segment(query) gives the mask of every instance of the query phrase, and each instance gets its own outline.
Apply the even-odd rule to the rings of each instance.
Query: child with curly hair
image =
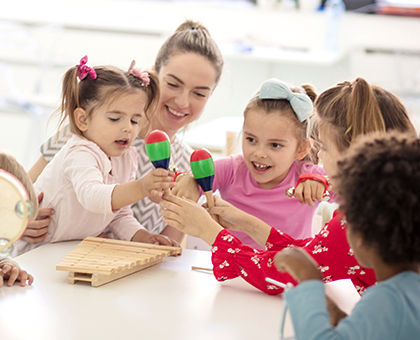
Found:
[[[342,201],[340,207],[344,212],[347,223],[346,234],[352,250],[360,265],[374,270],[378,283],[368,289],[349,317],[343,317],[335,328],[330,325],[330,316],[327,310],[322,276],[313,258],[304,250],[296,247],[283,250],[276,255],[275,264],[278,269],[292,274],[299,283],[297,287],[285,293],[285,298],[290,309],[297,339],[329,339],[333,338],[348,339],[415,339],[420,337],[420,208],[420,143],[416,136],[392,133],[392,134],[376,134],[362,138],[351,146],[345,157],[338,163],[330,164],[336,175],[332,179]],[[335,308],[342,317],[346,315]],[[333,313],[332,318],[338,319]]]

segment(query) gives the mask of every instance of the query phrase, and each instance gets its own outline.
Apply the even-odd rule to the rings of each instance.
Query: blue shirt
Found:
[[[407,271],[394,276],[367,289],[359,302],[352,311],[351,315],[341,320],[336,328],[330,325],[330,316],[327,310],[323,282],[315,280],[302,282],[295,288],[285,293],[285,298],[289,307],[297,340],[325,339],[384,340],[390,339],[394,340],[405,339],[409,340],[420,339],[420,275]]]

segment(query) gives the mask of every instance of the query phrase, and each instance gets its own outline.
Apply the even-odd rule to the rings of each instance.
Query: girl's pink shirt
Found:
[[[269,190],[261,188],[251,175],[244,161],[243,155],[233,155],[229,157],[215,160],[215,172],[213,186],[213,192],[219,190],[222,198],[240,209],[262,220],[270,226],[290,235],[296,239],[301,239],[312,236],[312,222],[314,213],[319,203],[319,201],[312,206],[302,205],[296,199],[286,197],[285,192],[289,187],[294,187],[300,175],[310,173],[325,175],[325,171],[322,167],[306,161],[295,161],[292,165],[287,176],[280,184]],[[251,237],[242,232],[229,231],[234,235],[240,239],[244,244],[257,249],[263,249]]]

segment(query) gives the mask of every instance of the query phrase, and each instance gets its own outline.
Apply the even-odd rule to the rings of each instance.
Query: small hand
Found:
[[[337,326],[338,322],[342,319],[348,316],[347,315],[347,314],[339,308],[335,302],[327,295],[326,294],[327,309],[330,315],[330,323],[333,327]]]
[[[225,201],[218,195],[214,195],[214,207],[209,209],[209,213],[219,216],[219,222],[224,228],[237,231],[244,231],[243,227],[246,223],[248,218],[249,218],[249,214],[248,214],[229,203]]]
[[[158,234],[153,234],[144,229],[141,229],[132,237],[131,241],[138,242],[153,244],[158,245],[171,246],[176,247],[180,247],[180,244],[176,241],[166,236]]]
[[[178,184],[173,181],[174,172],[169,171],[159,168],[153,170],[149,172],[146,176],[139,180],[142,192],[144,195],[149,197],[153,202],[157,203],[161,200],[163,195],[162,190],[168,190],[175,187]]]
[[[307,181],[300,182],[295,189],[294,196],[302,205],[306,205],[310,206],[314,205],[315,201],[321,202],[323,198],[323,194],[325,190],[325,185],[319,181],[313,180],[305,180]]]
[[[275,265],[279,271],[283,272],[287,272],[291,274],[296,280],[300,282],[308,280],[322,280],[322,275],[318,269],[318,266],[314,259],[304,250],[298,247],[294,247],[290,248],[286,248],[276,254],[274,259],[275,261]]]
[[[173,227],[189,235],[201,238],[206,242],[211,245],[214,241],[217,235],[222,229],[222,227],[212,219],[209,213],[195,202],[191,200],[171,195],[164,195],[163,199],[160,203],[163,209],[159,210],[163,217],[163,221],[168,225]]]
[[[200,197],[200,191],[199,186],[193,176],[194,175],[188,174],[183,175],[185,176],[180,177],[180,178],[177,182],[178,185],[174,188],[172,189],[171,193],[176,196],[188,198],[196,202],[197,202]]]
[[[24,233],[21,238],[24,241],[33,244],[39,243],[43,241],[47,235],[48,227],[50,223],[50,216],[54,214],[54,210],[50,208],[45,208],[43,209],[39,209],[38,215],[36,220],[29,222],[27,227]],[[43,193],[40,193],[38,197],[38,201],[40,204],[43,199]]]
[[[0,289],[3,285],[5,279],[8,279],[7,285],[10,287],[14,285],[15,280],[20,281],[20,285],[23,287],[27,285],[25,284],[32,285],[33,281],[34,281],[33,276],[29,274],[24,270],[21,269],[15,265],[11,263],[5,262],[0,270]]]

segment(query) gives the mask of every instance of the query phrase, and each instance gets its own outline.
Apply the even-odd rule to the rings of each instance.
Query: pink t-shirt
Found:
[[[229,157],[215,160],[215,172],[213,186],[213,192],[219,190],[222,198],[240,209],[262,220],[269,225],[291,236],[296,239],[300,239],[312,236],[312,221],[314,213],[318,205],[318,202],[312,206],[302,205],[297,200],[286,197],[285,192],[289,187],[294,187],[300,175],[310,173],[325,175],[325,171],[322,167],[306,161],[295,161],[292,165],[288,174],[284,180],[278,185],[271,189],[262,189],[253,178],[244,161],[243,155],[233,155]],[[254,248],[263,249],[251,237],[242,232],[229,231],[234,235],[240,239],[242,243]]]

